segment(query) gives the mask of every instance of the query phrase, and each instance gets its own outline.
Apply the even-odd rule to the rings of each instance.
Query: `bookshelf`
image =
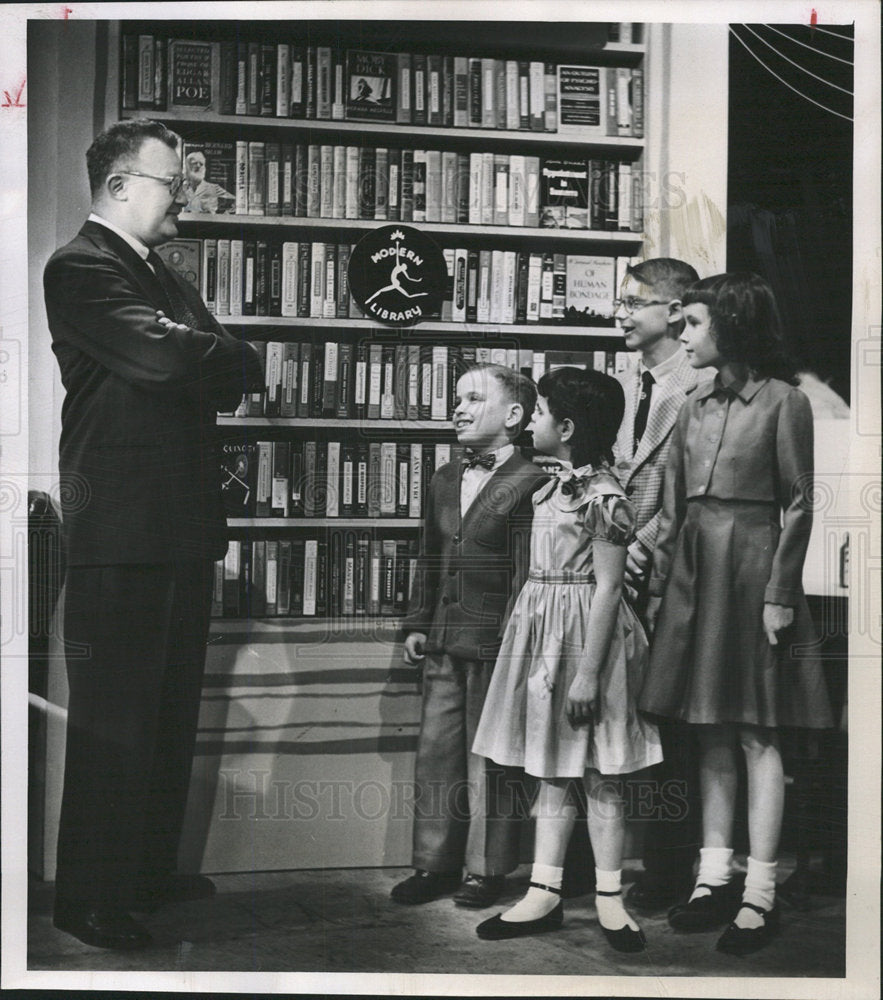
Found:
[[[612,26],[604,24],[533,25],[527,42],[522,23],[436,23],[433,28],[401,22],[361,22],[357,25],[312,22],[270,32],[265,24],[250,25],[248,29],[222,22],[133,22],[114,23],[109,32],[109,48],[119,54],[116,69],[108,83],[108,92],[124,117],[156,117],[177,131],[186,143],[268,148],[291,146],[287,200],[297,212],[284,211],[277,202],[252,204],[252,190],[241,197],[248,202],[248,212],[238,199],[234,210],[215,213],[188,211],[180,216],[179,239],[197,241],[204,270],[207,266],[204,247],[242,240],[248,254],[248,241],[283,242],[331,247],[352,246],[366,233],[397,220],[427,233],[450,255],[458,248],[465,254],[517,254],[519,263],[541,255],[567,261],[589,254],[621,263],[639,253],[643,239],[639,207],[630,203],[637,199],[636,187],[629,178],[632,170],[639,176],[644,148],[644,112],[629,119],[628,134],[602,134],[605,121],[609,132],[623,132],[613,94],[621,73],[637,88],[635,77],[641,74],[647,48],[642,42],[610,40]],[[324,343],[349,344],[355,354],[356,345],[381,341],[385,346],[417,340],[421,344],[443,345],[452,358],[445,389],[449,397],[458,373],[453,364],[465,345],[508,351],[508,361],[524,366],[525,350],[534,354],[533,375],[537,376],[536,357],[547,351],[582,351],[611,370],[622,360],[621,345],[612,321],[612,309],[603,321],[563,322],[531,315],[531,321],[523,322],[523,303],[489,322],[486,308],[480,322],[474,312],[455,321],[450,315],[431,317],[411,329],[390,329],[363,317],[351,304],[342,315],[339,302],[331,314],[318,314],[314,303],[299,302],[295,315],[279,315],[280,309],[266,300],[219,303],[219,321],[252,341],[269,343],[310,342],[314,365],[321,362]],[[440,157],[458,157],[463,172],[467,158],[471,169],[478,170],[476,156],[485,157],[484,170],[517,163],[528,158],[537,162],[536,206],[530,225],[498,224],[520,218],[488,219],[487,195],[499,201],[498,177],[493,172],[489,190],[486,173],[479,196],[477,173],[469,178],[469,222],[465,220],[461,196],[460,217],[437,220],[438,207],[425,206],[425,217],[407,217],[408,209],[402,204],[395,214],[378,208],[376,218],[366,217],[363,203],[354,214],[340,203],[330,212],[331,196],[315,194],[316,203],[307,208],[306,193],[295,207],[296,170],[305,171],[308,149],[318,162],[320,150],[330,148],[344,161],[343,147],[358,150],[357,156],[373,156],[377,149],[400,158],[404,168],[406,151],[434,149]],[[219,618],[250,617],[266,605],[263,597],[253,602],[255,559],[265,560],[269,542],[278,561],[283,547],[296,546],[299,539],[316,540],[329,553],[336,535],[355,532],[398,545],[396,559],[407,558],[412,561],[420,520],[412,502],[408,511],[402,509],[400,493],[397,516],[377,516],[377,509],[354,517],[321,509],[322,497],[309,517],[301,509],[281,517],[278,505],[269,512],[265,504],[261,515],[231,516],[228,521],[233,546],[240,547],[238,572],[247,576],[241,583],[238,611],[231,611],[222,598],[222,571],[219,567],[215,610]],[[401,412],[383,414],[389,419],[372,419],[364,414],[332,417],[314,404],[311,411],[286,416],[258,414],[243,407],[234,415],[219,416],[219,424],[226,435],[237,435],[249,442],[270,442],[266,447],[294,452],[304,447],[304,462],[308,440],[318,455],[332,442],[345,450],[349,443],[411,442],[428,455],[438,441],[448,446],[436,454],[436,462],[444,460],[456,443],[446,419],[404,419]],[[608,191],[618,184],[616,197],[629,199],[632,215],[599,211],[600,218],[588,204],[583,217],[564,221],[565,208],[560,208],[552,226],[540,217],[551,199],[545,169],[581,162],[587,166],[586,191],[595,183],[590,178],[593,162],[610,171]],[[397,118],[404,100],[412,122],[348,120],[347,66],[350,51],[386,53],[398,93],[393,101]],[[169,38],[211,43],[211,103],[202,109],[172,107],[172,75],[161,85],[162,58],[172,62]],[[564,76],[557,67],[564,65],[578,72],[580,67],[597,67],[599,119],[594,126],[582,127],[565,118]],[[145,36],[167,40],[154,46],[153,76],[158,107],[132,107],[134,89],[143,84],[132,77],[132,55],[136,48],[142,54]],[[376,599],[372,606],[362,602],[359,615],[353,616],[353,602],[334,590],[314,613],[302,613],[302,603],[298,602],[294,614],[285,605],[280,615],[293,625],[322,618],[323,604],[328,618],[369,616],[379,610]],[[341,65],[342,92],[325,94],[335,106],[333,119],[322,105],[322,49]],[[497,74],[462,83],[470,88],[468,109],[457,111],[459,78],[452,74],[465,66],[470,73]],[[402,575],[399,570],[397,600],[383,602],[386,616],[399,616],[407,604],[407,593],[401,591]],[[444,124],[418,124],[418,93],[425,93],[425,116],[431,118],[435,106]],[[336,587],[353,571],[348,562],[344,567],[326,568],[328,586]],[[538,65],[537,79],[516,81],[508,92],[500,81],[500,73],[533,73]],[[275,88],[261,114],[243,102],[261,101],[261,87]],[[303,103],[295,105],[292,79],[303,70]],[[428,460],[423,465],[419,487],[421,508],[432,465]],[[430,78],[434,59],[439,92],[436,104],[432,104]],[[252,480],[259,502],[269,486],[265,468],[260,483]],[[266,568],[258,569],[258,584],[275,593],[275,585],[265,580]],[[324,483],[325,491],[345,488],[337,477]],[[306,87],[307,78],[313,74],[314,88],[311,106]],[[617,275],[611,268],[608,295],[612,299]],[[335,552],[340,557],[346,543],[336,537]],[[231,74],[241,74],[235,99]],[[277,74],[281,59],[285,63],[286,82]],[[640,101],[642,109],[650,103],[644,100],[642,76],[640,78]],[[539,96],[539,122],[537,116],[535,84],[544,91]],[[318,485],[315,478],[304,483],[305,492]],[[316,586],[322,586],[323,572],[319,562]],[[518,102],[519,106],[504,110],[500,102]],[[634,25],[635,37],[643,37],[641,26]],[[274,197],[283,200],[281,181]],[[377,566],[370,572],[377,587]],[[419,71],[425,65],[425,89]],[[397,180],[404,201],[405,184]],[[295,113],[304,106],[309,109],[307,115]],[[477,198],[486,199],[479,208],[474,208]],[[468,53],[464,51],[463,38],[468,37]],[[321,184],[334,183],[323,174]],[[261,68],[264,57],[268,58],[263,76]],[[279,562],[269,572],[279,574]],[[304,158],[295,164],[295,151]],[[310,64],[310,52],[319,54]],[[340,249],[328,251],[333,259]],[[476,99],[484,102],[479,113]],[[203,290],[208,302],[213,294]],[[247,315],[238,305],[248,305]],[[326,475],[320,466],[315,475]],[[238,152],[245,159],[252,152]],[[233,179],[227,190],[233,195]],[[270,175],[263,173],[261,186]],[[404,65],[408,83],[401,75]],[[450,96],[441,93],[442,84]],[[299,565],[291,572],[301,573]]]
[[[211,628],[197,748],[180,859],[185,867],[213,871],[409,864],[411,817],[395,805],[410,794],[420,710],[414,672],[401,666],[401,601],[383,614],[345,615],[330,610],[312,615],[247,615],[248,600],[237,615],[216,617]],[[413,21],[405,22],[173,22],[135,21],[107,23],[108,71],[105,98],[109,124],[120,112],[122,34],[133,32],[218,41],[242,38],[273,42],[309,35],[310,43],[377,51],[437,53],[633,69],[650,66],[651,44],[609,41],[607,24]],[[127,109],[120,116],[159,118],[187,139],[344,145],[533,157],[544,160],[600,159],[626,164],[639,175],[644,168],[653,123],[662,120],[654,87],[645,93],[645,138],[500,128],[459,127],[220,114],[217,110]],[[573,324],[547,318],[463,322],[442,314],[409,329],[389,329],[359,315],[247,315],[233,307],[218,319],[233,332],[256,342],[362,343],[478,346],[534,352],[578,351],[610,361],[622,345],[611,318]],[[449,221],[402,221],[430,235],[441,247],[603,257],[621,261],[640,255],[646,237],[642,226],[560,228]],[[424,453],[457,443],[447,420],[313,415],[307,416],[218,416],[221,432],[249,442],[390,443],[422,444]],[[365,233],[389,223],[381,219],[312,217],[305,212],[268,215],[190,213],[181,216],[179,238],[206,240],[248,239],[355,244]],[[348,533],[407,544],[419,539],[420,518],[400,516],[230,517],[230,540],[248,544],[325,539]],[[304,817],[293,794],[306,787],[317,806]],[[651,229],[657,222],[649,204],[644,216]]]

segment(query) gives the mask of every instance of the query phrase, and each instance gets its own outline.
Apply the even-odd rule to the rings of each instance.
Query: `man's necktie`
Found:
[[[651,400],[652,389],[655,381],[650,371],[644,370],[641,376],[641,392],[634,422],[634,451],[637,452],[638,446],[646,428]]]
[[[151,248],[147,257],[147,263],[152,267],[158,281],[165,292],[174,314],[170,318],[193,329],[199,329],[200,325],[199,321],[188,305],[181,290],[160,256]]]
[[[479,455],[473,452],[467,451],[465,454],[463,464],[465,468],[470,468],[480,467],[490,470],[495,466],[496,456],[494,453]]]

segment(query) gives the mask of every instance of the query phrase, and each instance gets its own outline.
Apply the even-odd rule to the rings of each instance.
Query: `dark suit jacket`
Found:
[[[440,467],[430,482],[421,551],[408,613],[403,623],[405,630],[427,632],[427,652],[444,652],[470,660],[492,660],[498,652],[506,610],[513,590],[513,579],[528,556],[529,534],[533,514],[532,493],[546,478],[544,473],[517,451],[489,478],[464,517],[460,518],[460,463],[452,462]]]
[[[180,290],[201,328],[183,333],[167,332],[156,320],[157,308],[174,317],[173,307],[150,268],[125,241],[102,225],[87,221],[77,236],[53,255],[44,270],[44,292],[50,331],[66,394],[62,410],[60,453],[64,534],[68,565],[172,562],[183,559],[223,557],[227,547],[225,519],[220,493],[220,460],[216,413],[235,408],[244,392],[262,387],[261,362],[255,349],[227,333],[208,312],[195,290],[175,275]]]

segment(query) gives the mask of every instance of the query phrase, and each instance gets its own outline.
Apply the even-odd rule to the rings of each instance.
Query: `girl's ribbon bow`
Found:
[[[574,495],[579,489],[588,479],[595,469],[590,465],[584,466],[578,469],[574,468],[571,463],[562,460],[560,469],[555,473],[561,484],[561,492],[565,495]]]

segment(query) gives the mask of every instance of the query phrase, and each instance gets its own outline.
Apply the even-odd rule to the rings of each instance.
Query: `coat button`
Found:
[[[444,605],[448,605],[450,602],[449,596],[445,595],[441,597],[441,603]]]
[[[460,540],[460,539],[459,535],[455,534],[452,538],[451,540],[454,545],[459,544]]]

